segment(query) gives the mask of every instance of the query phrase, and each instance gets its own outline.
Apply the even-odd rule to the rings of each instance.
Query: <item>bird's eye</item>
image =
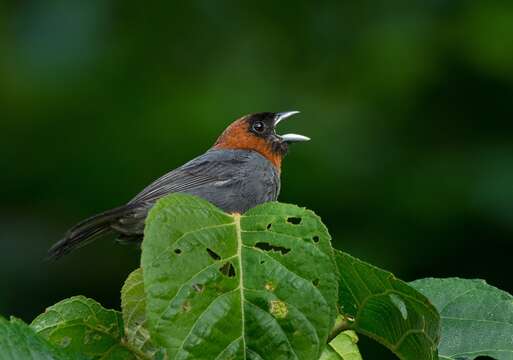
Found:
[[[265,124],[261,121],[258,121],[253,124],[253,130],[259,133],[263,132],[265,128]]]

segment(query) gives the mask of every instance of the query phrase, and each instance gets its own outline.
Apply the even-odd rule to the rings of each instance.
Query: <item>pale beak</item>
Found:
[[[294,134],[286,134],[284,135],[279,135],[282,140],[282,141],[291,143],[292,142],[301,142],[308,141],[311,139],[307,137],[302,135]],[[283,120],[294,115],[299,113],[299,111],[290,111],[288,112],[284,112],[276,113],[275,121],[274,122],[274,126],[276,126]]]
[[[308,141],[312,140],[308,137],[302,135],[296,134],[286,134],[280,136],[283,141],[291,143],[292,142],[302,142]]]
[[[283,120],[294,115],[299,113],[299,111],[290,111],[288,112],[280,112],[275,114],[276,118],[275,116],[274,126],[276,126]]]

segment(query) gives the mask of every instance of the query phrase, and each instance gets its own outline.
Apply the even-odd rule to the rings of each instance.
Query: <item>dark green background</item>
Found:
[[[320,214],[332,233],[335,246],[409,280],[428,276],[481,278],[508,291],[513,291],[511,267],[513,245],[513,1],[263,1],[250,3],[205,1],[57,1],[4,1],[0,7],[0,312],[29,320],[59,299],[80,293],[111,307],[119,307],[119,290],[126,275],[138,265],[138,249],[119,246],[108,240],[98,242],[55,263],[44,262],[46,249],[79,219],[125,202],[155,178],[206,150],[233,119],[250,112],[299,110],[303,113],[280,126],[280,131],[310,135],[312,142],[294,146],[284,165],[282,201],[304,205]]]

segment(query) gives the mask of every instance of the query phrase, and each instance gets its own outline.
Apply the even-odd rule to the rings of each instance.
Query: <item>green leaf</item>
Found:
[[[354,331],[350,330],[346,330],[337,335],[334,339],[330,341],[328,345],[322,354],[319,360],[362,360],[362,358],[357,345],[358,340],[358,336]]]
[[[146,325],[146,302],[144,288],[142,269],[135,270],[130,274],[125,282],[121,292],[121,303],[125,334],[126,339],[132,349],[136,349],[141,353],[145,354],[148,359],[153,359],[159,350],[151,341],[149,332]]]
[[[150,332],[155,341],[166,348],[171,359],[317,359],[324,347],[336,315],[338,276],[328,233],[321,221],[313,212],[291,205],[276,203],[267,203],[251,210],[243,215],[225,213],[204,200],[188,195],[174,194],[159,201],[152,209],[147,220],[143,244],[142,263],[147,303],[147,314]]]
[[[62,301],[50,307],[32,322],[31,327],[40,335],[48,340],[53,344],[75,353],[82,354],[94,359],[136,359],[135,355],[122,344],[123,328],[123,321],[119,312],[105,309],[95,301],[79,295]]]
[[[86,358],[76,355],[69,354],[63,350],[52,345],[46,340],[35,333],[29,326],[19,319],[11,318],[10,322],[0,316],[0,360],[65,360],[81,360]]]
[[[440,359],[474,359],[479,356],[489,356],[499,360],[513,360],[513,296],[501,290],[487,284],[482,280],[473,280],[453,278],[441,279],[430,278],[415,281],[410,284],[428,297],[440,312],[442,326],[441,339],[439,347]]]
[[[343,315],[351,320],[350,327],[359,333],[369,336],[384,345],[392,351],[401,359],[429,360],[438,358],[436,349],[439,337],[440,320],[437,311],[426,297],[404,282],[396,278],[391,273],[378,268],[337,250],[336,256],[341,278],[339,299]]]

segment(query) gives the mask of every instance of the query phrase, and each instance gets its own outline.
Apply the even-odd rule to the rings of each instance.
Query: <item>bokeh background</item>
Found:
[[[60,299],[80,293],[96,299],[108,307],[119,308],[119,291],[125,276],[139,264],[138,248],[117,245],[111,240],[100,241],[54,263],[43,261],[47,248],[79,219],[125,202],[154,179],[206,150],[230,121],[249,112],[299,110],[303,113],[279,127],[282,132],[297,132],[313,137],[311,143],[296,145],[284,163],[282,201],[308,206],[322,216],[332,234],[335,246],[409,280],[428,276],[480,278],[512,293],[513,213],[513,1],[504,1],[260,1],[255,3],[200,1],[152,1],[58,0],[1,2],[0,11],[0,314],[18,316],[27,321]]]

